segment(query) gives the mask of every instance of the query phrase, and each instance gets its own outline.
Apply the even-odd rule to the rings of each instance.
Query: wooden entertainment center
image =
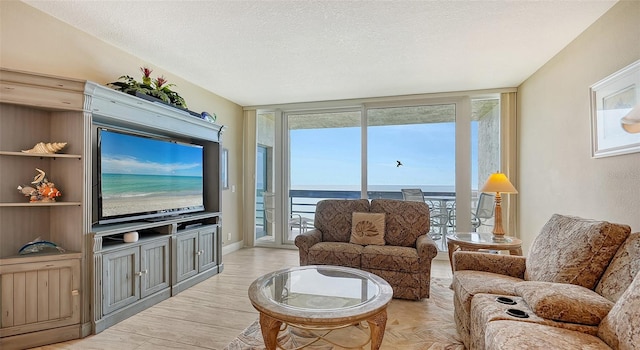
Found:
[[[32,347],[78,338],[97,333],[142,310],[222,271],[221,208],[221,127],[169,106],[140,99],[92,82],[0,69],[0,312],[0,349],[18,349]],[[98,225],[96,218],[97,188],[97,130],[100,126],[165,137],[202,146],[204,157],[204,210],[150,221],[140,220]],[[33,203],[16,189],[18,185],[29,185],[37,169],[45,170],[47,178],[63,193],[55,202]],[[66,251],[18,255],[19,248],[37,238],[54,242]],[[62,153],[50,154],[22,153],[39,142],[68,142]],[[136,231],[140,239],[130,244],[122,241],[122,234]]]

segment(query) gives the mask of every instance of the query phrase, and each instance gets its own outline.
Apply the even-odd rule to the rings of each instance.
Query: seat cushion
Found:
[[[415,273],[419,272],[420,268],[418,254],[415,248],[392,246],[380,246],[370,245],[363,248],[361,258],[361,267],[364,269],[376,269],[380,270],[404,272]]]
[[[489,321],[485,330],[485,344],[487,350],[539,349],[544,350],[552,349],[575,350],[598,350],[602,349],[611,350],[611,348],[599,338],[588,334],[562,328],[527,322],[507,320]]]
[[[630,235],[616,253],[610,264],[609,264],[595,290],[599,294],[615,303],[631,283],[636,275],[640,272],[640,231]]]
[[[361,255],[363,248],[363,246],[355,244],[340,242],[321,242],[314,245],[309,249],[308,260],[308,265],[333,265],[349,267],[360,268],[361,264]]]
[[[417,238],[428,233],[430,228],[429,209],[426,203],[386,199],[375,199],[371,201],[370,212],[377,213],[386,213],[386,225],[385,240],[387,245],[409,247],[415,247]]]
[[[365,199],[357,200],[323,200],[317,203],[314,222],[315,227],[322,232],[322,242],[349,242],[351,236],[352,222],[352,212],[369,212],[369,201]]]
[[[498,320],[515,320],[521,322],[535,323],[567,329],[593,335],[597,335],[598,327],[564,322],[558,322],[540,317],[534,313],[522,297],[514,296],[507,297],[514,301],[514,305],[499,303],[496,298],[505,296],[489,294],[476,294],[471,301],[470,332],[470,349],[485,349],[485,330],[488,323]],[[525,319],[520,319],[510,315],[506,311],[510,309],[515,309],[523,311],[527,313],[529,317]]]
[[[519,282],[515,287],[516,293],[521,296],[533,311],[539,316],[544,318],[558,321],[590,325],[598,325],[609,312],[613,305],[611,301],[598,294],[592,290],[579,286],[571,284],[534,281]]]
[[[507,309],[514,308],[519,309],[528,313],[530,317],[523,320],[517,319],[521,322],[530,322],[539,323],[587,334],[596,335],[598,331],[598,327],[571,323],[553,321],[536,316],[528,307],[521,297],[513,296],[507,296],[516,301],[518,305],[503,305],[494,300],[500,295],[484,294],[476,294],[471,300],[471,305],[468,310],[461,303],[457,297],[453,297],[454,311],[454,319],[459,336],[467,349],[484,349],[484,338],[480,340],[480,336],[484,337],[487,320],[507,319],[512,320],[517,318],[510,316],[505,313]]]
[[[532,244],[526,262],[525,280],[567,283],[579,285],[589,289],[594,289],[615,253],[630,233],[630,226],[615,224],[604,221],[589,220],[576,217],[554,214],[544,226]]]

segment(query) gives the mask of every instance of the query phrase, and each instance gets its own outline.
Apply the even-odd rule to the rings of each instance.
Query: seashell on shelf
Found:
[[[38,142],[32,149],[26,150],[22,150],[22,152],[27,153],[37,153],[52,154],[56,153],[61,150],[65,147],[67,143],[65,142],[58,142],[50,143]]]

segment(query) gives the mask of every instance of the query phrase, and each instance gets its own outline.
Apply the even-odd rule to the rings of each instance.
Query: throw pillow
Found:
[[[515,284],[515,290],[517,295],[521,296],[533,311],[537,315],[544,318],[562,322],[567,322],[588,325],[598,325],[607,315],[613,306],[614,303],[598,294],[592,290],[579,286],[571,284],[533,281],[528,281]]]
[[[385,245],[384,235],[385,229],[385,213],[368,213],[354,212],[352,215],[352,230],[350,239],[350,243],[365,245]]]

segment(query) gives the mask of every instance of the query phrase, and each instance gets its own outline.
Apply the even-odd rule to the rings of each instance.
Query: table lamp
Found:
[[[505,238],[504,237],[505,233],[502,226],[501,203],[501,193],[518,193],[505,174],[497,172],[490,175],[486,182],[480,190],[482,192],[492,193],[495,192],[495,220],[493,232],[493,240],[496,242],[504,242]]]

